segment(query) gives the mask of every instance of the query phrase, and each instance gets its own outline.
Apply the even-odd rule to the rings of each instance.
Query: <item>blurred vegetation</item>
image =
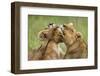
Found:
[[[40,46],[40,42],[37,36],[39,31],[43,30],[45,27],[48,27],[46,26],[50,23],[61,24],[72,22],[74,25],[77,31],[81,32],[85,41],[87,42],[88,36],[88,18],[86,17],[78,17],[64,16],[50,16],[36,15],[28,15],[28,49],[36,48],[36,47]],[[61,46],[63,50],[65,47],[62,43]]]

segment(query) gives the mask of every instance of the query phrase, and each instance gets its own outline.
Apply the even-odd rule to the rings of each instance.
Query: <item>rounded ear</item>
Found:
[[[71,23],[65,24],[63,24],[63,27],[72,27],[73,28],[74,27],[73,23],[69,22]]]
[[[71,22],[69,23],[68,24],[68,25],[74,27],[72,22]]]
[[[76,30],[73,23],[69,23],[68,25],[70,29],[74,32],[76,32]]]
[[[52,28],[56,26],[57,25],[53,23],[49,23],[48,28]]]
[[[78,39],[82,38],[82,34],[79,32],[77,32],[76,35],[76,39]]]
[[[40,31],[38,34],[38,38],[42,41],[47,40],[47,35],[48,31],[46,30],[42,30],[44,31]]]
[[[68,23],[67,25],[72,29],[74,29],[74,27],[73,23]]]

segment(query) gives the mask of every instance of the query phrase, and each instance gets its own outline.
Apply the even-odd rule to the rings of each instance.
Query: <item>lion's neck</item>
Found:
[[[55,41],[50,40],[47,47],[53,49],[58,48],[58,43],[54,42]]]
[[[58,45],[58,43],[52,40],[50,40],[49,43],[51,45]]]

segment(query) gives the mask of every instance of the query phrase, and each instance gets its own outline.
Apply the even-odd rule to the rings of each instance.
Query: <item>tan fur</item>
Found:
[[[64,35],[63,38],[64,36],[64,42],[67,48],[67,50],[64,58],[69,58],[69,59],[73,58],[71,59],[76,58],[74,59],[79,58],[87,58],[87,45],[83,39],[81,33],[80,32],[76,32],[76,31],[72,23],[68,23],[70,24],[64,24],[64,26],[62,27],[64,27],[63,31]]]
[[[60,50],[58,49],[58,45],[61,41],[62,43],[62,30],[61,32],[59,27],[52,27],[49,31],[47,35],[47,36],[49,40],[49,42],[45,53],[43,59],[46,60],[57,59],[61,59],[62,58],[62,54]]]
[[[31,51],[29,51],[29,58],[28,56],[29,60],[44,60],[57,59],[61,59],[62,57],[62,53],[63,52],[59,51],[58,47],[59,49],[58,44],[58,43],[62,42],[62,31],[60,31],[59,27],[53,26],[49,26],[49,27],[39,32],[38,37],[42,42],[41,46],[36,49],[34,49]]]

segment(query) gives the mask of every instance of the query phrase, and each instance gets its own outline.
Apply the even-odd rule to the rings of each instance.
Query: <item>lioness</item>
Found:
[[[70,24],[64,24],[63,27],[63,36],[64,42],[67,48],[66,53],[64,57],[64,60],[66,58],[70,59],[83,58],[87,58],[87,52],[88,54],[87,49],[87,45],[83,39],[81,33],[76,31],[73,25],[73,23],[68,23]]]
[[[62,42],[62,33],[61,29],[57,26],[54,25],[56,24],[51,23],[53,24],[49,24],[48,26],[49,27],[39,32],[38,36],[42,43],[41,46],[36,49],[33,49],[33,50],[29,52],[29,58],[28,56],[29,60],[40,60],[55,59],[60,59],[62,55],[62,51],[60,47],[59,49],[58,43]]]
[[[43,57],[43,60],[47,60],[56,59],[62,59],[62,55],[63,53],[61,49],[58,44],[62,42],[62,33],[61,28],[57,26],[54,26],[50,28],[46,36],[49,41],[46,49]]]

